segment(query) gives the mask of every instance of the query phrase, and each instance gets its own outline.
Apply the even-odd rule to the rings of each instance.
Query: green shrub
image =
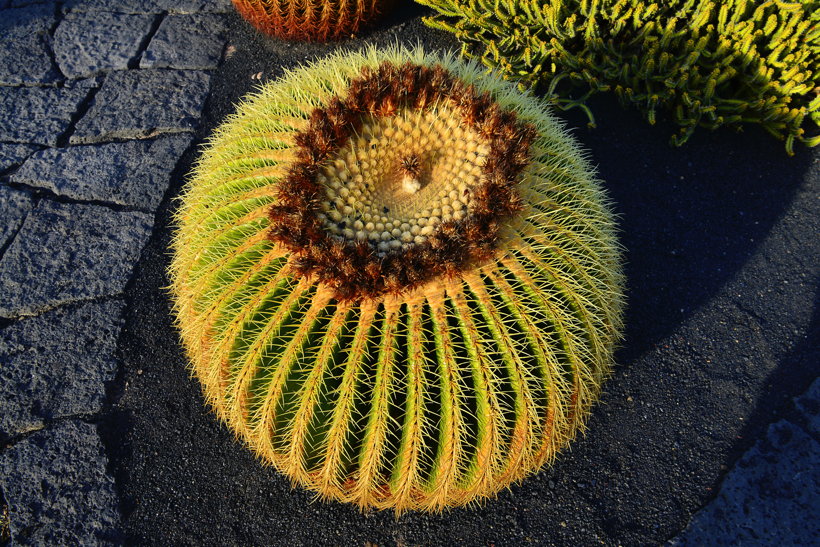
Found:
[[[463,53],[501,71],[524,86],[537,85],[561,108],[581,106],[595,122],[584,101],[599,91],[614,91],[623,103],[641,108],[650,124],[655,122],[656,112],[666,111],[680,127],[671,144],[682,145],[698,126],[710,128],[758,122],[769,132],[784,141],[790,155],[795,139],[811,147],[820,144],[820,58],[820,1],[675,0],[661,1],[614,0],[416,0],[438,11],[438,15],[425,19],[430,26],[451,31],[463,42]]]

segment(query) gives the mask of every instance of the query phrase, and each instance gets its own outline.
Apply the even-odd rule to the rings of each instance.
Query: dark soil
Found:
[[[172,319],[168,294],[169,219],[196,151],[184,157],[157,220],[157,228],[128,290],[129,318],[120,346],[124,370],[111,390],[117,404],[104,432],[122,497],[128,537],[135,544],[280,545],[523,545],[657,544],[677,535],[697,510],[712,499],[726,471],[774,420],[791,411],[791,398],[803,392],[819,371],[817,310],[820,151],[800,149],[789,159],[781,144],[761,130],[698,132],[683,149],[667,145],[674,126],[646,124],[637,112],[624,110],[612,99],[602,96],[591,103],[599,126],[589,130],[580,112],[567,113],[568,126],[589,151],[620,215],[628,281],[627,330],[618,366],[588,424],[588,432],[553,465],[480,507],[454,510],[441,515],[365,513],[341,504],[319,502],[253,457],[204,405],[197,381],[190,378]],[[420,21],[421,8],[405,8],[378,30],[357,40],[334,45],[288,44],[260,37],[238,18],[233,19],[228,59],[217,72],[200,139],[204,139],[257,83],[279,77],[284,69],[342,48],[357,49],[364,43],[422,45],[431,49],[458,48],[451,36],[425,28]]]

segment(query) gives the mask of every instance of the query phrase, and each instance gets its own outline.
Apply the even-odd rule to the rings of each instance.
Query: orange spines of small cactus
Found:
[[[254,26],[262,32],[280,39],[324,42],[348,38],[356,34],[375,21],[379,15],[385,12],[392,0],[231,0],[239,13]]]

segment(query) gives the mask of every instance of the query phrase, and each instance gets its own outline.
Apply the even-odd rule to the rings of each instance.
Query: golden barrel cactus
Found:
[[[246,100],[213,137],[200,160],[178,209],[171,271],[176,313],[184,344],[208,401],[234,432],[264,460],[318,495],[377,509],[436,510],[485,498],[542,467],[579,432],[610,368],[621,325],[622,279],[613,219],[594,173],[574,142],[541,103],[471,63],[404,49],[370,50],[357,54],[337,55],[288,73]]]
[[[384,13],[393,0],[232,0],[237,11],[257,29],[271,36],[289,40],[317,41],[322,42],[349,38],[377,20],[380,15]]]

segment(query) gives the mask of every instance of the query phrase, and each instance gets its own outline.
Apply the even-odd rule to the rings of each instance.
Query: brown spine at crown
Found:
[[[352,81],[346,98],[334,97],[326,108],[316,108],[312,113],[307,129],[296,136],[297,158],[278,188],[278,203],[270,208],[270,237],[294,253],[291,265],[298,276],[311,276],[333,289],[338,300],[356,300],[409,290],[437,276],[452,276],[475,263],[489,260],[496,250],[501,222],[524,209],[517,187],[517,177],[529,161],[529,146],[538,134],[532,125],[519,122],[515,114],[502,109],[487,92],[479,95],[473,86],[467,86],[439,65],[432,68],[408,63],[399,67],[384,62],[377,70],[365,69],[361,77]],[[326,231],[317,215],[324,190],[316,179],[323,162],[343,145],[368,115],[380,117],[395,116],[400,108],[421,109],[439,102],[452,104],[461,112],[464,122],[489,142],[490,150],[483,168],[482,182],[472,190],[470,211],[463,220],[442,222],[424,243],[390,251],[381,257],[369,242],[341,241]]]

